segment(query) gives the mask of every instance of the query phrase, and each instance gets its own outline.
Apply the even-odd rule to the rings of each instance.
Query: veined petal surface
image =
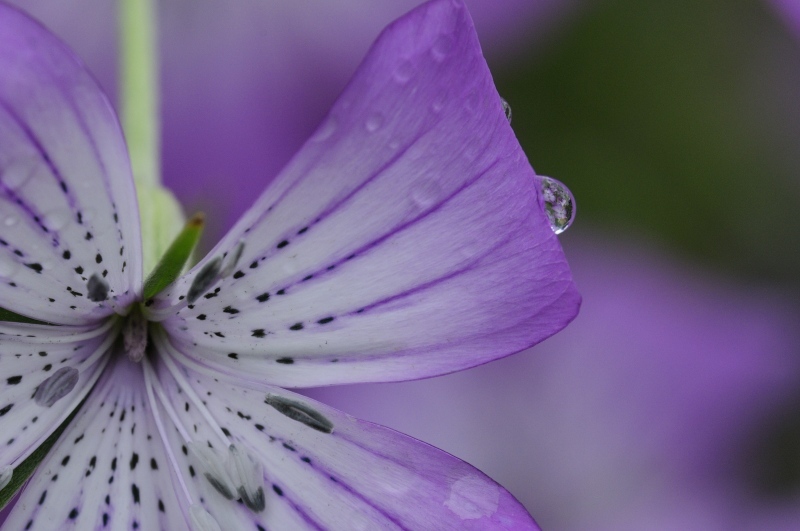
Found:
[[[159,297],[150,308],[153,318],[162,320],[175,346],[205,364],[235,374],[291,387],[365,381],[387,381],[426,377],[469,367],[525,349],[561,329],[576,315],[580,300],[559,244],[542,209],[540,186],[506,119],[465,6],[458,0],[434,0],[412,11],[384,31],[324,123],[272,185],[207,258]],[[236,272],[213,285],[192,305],[184,299],[199,271],[211,260],[233,254],[243,243],[244,247]]]
[[[133,364],[120,352],[114,366],[105,372],[82,408],[37,470],[20,497],[4,526],[9,529],[44,530],[127,529],[175,531],[187,529],[183,506],[176,498],[179,491],[174,488],[169,464],[146,397],[141,364]]]
[[[141,285],[141,242],[136,197],[123,136],[112,107],[83,66],[59,40],[25,14],[0,3],[0,307],[44,321],[62,324],[80,324],[95,321],[134,300]],[[88,285],[94,275],[94,290]]]
[[[6,466],[16,467],[48,438],[82,401],[106,365],[108,352],[114,338],[110,331],[114,324],[110,322],[103,326],[52,326],[11,323],[0,323],[0,431],[0,469]]]
[[[160,359],[171,358],[183,382],[180,387],[163,366],[159,370],[160,385],[166,390],[166,401],[194,444],[225,452],[224,437],[263,465],[265,509],[253,512],[241,504],[228,499],[212,487],[176,430],[168,430],[173,453],[181,462],[180,467],[193,499],[199,499],[216,520],[231,529],[252,529],[256,531],[283,529],[445,529],[537,529],[536,524],[521,504],[510,494],[475,468],[438,449],[389,429],[359,420],[308,398],[267,384],[243,384],[236,379],[220,378],[214,373],[181,366],[179,357],[161,352]],[[207,421],[210,417],[225,437],[216,436]]]

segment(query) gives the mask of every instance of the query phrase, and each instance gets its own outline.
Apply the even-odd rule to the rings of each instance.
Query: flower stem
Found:
[[[156,6],[154,0],[119,0],[120,76],[122,119],[138,198],[142,236],[143,264],[145,275],[152,271],[184,224],[184,216],[177,201],[168,189],[161,186],[161,141],[158,60],[156,40],[157,36]]]
[[[156,12],[153,0],[119,0],[120,48],[121,59],[120,80],[123,126],[125,131],[134,177],[138,187],[160,183],[160,143],[158,62],[156,40],[157,35],[156,20]]]

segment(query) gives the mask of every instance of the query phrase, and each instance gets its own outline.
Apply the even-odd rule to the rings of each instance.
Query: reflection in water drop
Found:
[[[570,227],[573,222],[575,217],[576,205],[574,198],[571,192],[564,184],[557,180],[546,176],[540,176],[545,210],[550,222],[551,228],[555,234],[561,234]]]
[[[510,124],[512,121],[512,112],[510,104],[503,98],[499,98],[501,99],[502,106],[507,120]]]

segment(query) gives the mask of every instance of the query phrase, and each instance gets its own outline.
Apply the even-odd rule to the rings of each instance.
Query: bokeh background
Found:
[[[517,496],[545,529],[800,529],[800,330],[798,326],[800,265],[800,1],[791,0],[677,0],[669,2],[630,0],[468,0],[499,90],[512,106],[514,128],[536,171],[565,181],[577,198],[578,221],[561,238],[585,301],[580,315],[566,330],[527,352],[465,372],[424,381],[310,390],[310,394],[354,415],[396,428],[448,451],[482,469]],[[237,0],[161,0],[165,179],[189,211],[205,210],[211,223],[204,244],[209,248],[316,127],[380,29],[418,0]],[[18,0],[21,4],[74,47],[110,94],[115,94],[115,11],[111,0]]]

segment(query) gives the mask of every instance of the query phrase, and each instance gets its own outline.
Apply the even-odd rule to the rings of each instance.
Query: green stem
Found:
[[[143,185],[155,185],[160,183],[160,135],[159,112],[159,83],[156,39],[157,35],[156,22],[156,12],[153,0],[119,0],[119,6],[121,67],[120,72],[120,81],[123,124],[126,136],[134,176],[138,189]]]
[[[144,273],[148,274],[156,265],[184,224],[184,218],[179,205],[172,194],[161,185],[160,158],[161,141],[160,118],[156,7],[154,0],[119,0],[120,62],[120,81],[122,116],[139,205],[142,236]]]

